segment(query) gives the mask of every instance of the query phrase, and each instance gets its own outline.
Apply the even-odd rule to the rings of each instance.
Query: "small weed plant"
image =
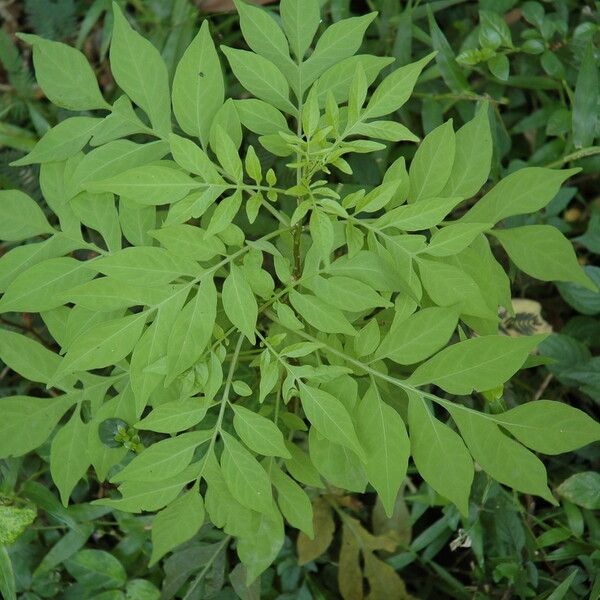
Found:
[[[475,464],[504,486],[556,503],[537,452],[550,455],[570,451],[600,438],[600,426],[580,410],[550,400],[533,400],[510,410],[495,410],[504,385],[520,368],[539,364],[533,352],[543,335],[510,337],[499,332],[499,308],[511,310],[510,279],[496,256],[536,279],[595,286],[580,267],[570,241],[549,225],[501,226],[508,217],[533,213],[546,206],[576,169],[520,168],[492,187],[487,184],[493,151],[486,102],[457,132],[449,120],[420,140],[396,119],[433,54],[411,64],[389,67],[391,59],[356,53],[374,14],[344,19],[321,31],[318,0],[282,0],[280,22],[260,8],[237,1],[242,32],[250,50],[220,47],[243,91],[242,99],[227,98],[219,56],[206,21],[180,60],[171,83],[159,51],[132,28],[116,4],[110,55],[112,74],[122,93],[111,105],[101,94],[92,68],[77,49],[32,35],[20,36],[32,46],[37,82],[54,105],[77,113],[48,131],[19,165],[40,164],[40,185],[48,211],[20,190],[0,191],[0,237],[14,245],[0,260],[0,313],[36,313],[57,343],[53,349],[10,329],[0,330],[0,357],[12,369],[39,386],[39,396],[14,396],[1,399],[0,457],[20,456],[51,440],[47,460],[64,505],[90,468],[105,485],[97,504],[128,512],[154,511],[152,563],[191,537],[207,522],[231,535],[250,582],[272,563],[283,544],[285,523],[300,530],[299,544],[309,547],[316,522],[328,508],[319,495],[335,488],[357,492],[374,489],[390,514],[410,462],[439,497],[467,515]],[[352,168],[352,155],[385,150],[385,142],[419,144],[409,163],[399,155],[375,187],[361,185],[361,174]],[[365,573],[376,581],[391,568],[365,549]]]

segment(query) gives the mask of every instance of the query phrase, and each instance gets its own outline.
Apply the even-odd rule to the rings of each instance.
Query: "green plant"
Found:
[[[50,390],[49,397],[19,396],[4,398],[0,456],[20,456],[42,445],[61,422],[50,444],[50,469],[64,505],[91,464],[100,480],[118,484],[118,494],[94,503],[127,512],[159,511],[152,523],[153,563],[195,534],[206,518],[234,538],[251,582],[275,559],[284,541],[284,519],[308,538],[313,536],[313,498],[332,486],[362,493],[371,484],[391,515],[411,455],[424,481],[467,516],[475,461],[497,482],[555,503],[542,462],[530,450],[556,455],[600,439],[600,426],[583,412],[558,402],[537,400],[504,412],[493,411],[504,384],[524,365],[537,364],[530,354],[544,336],[511,337],[498,334],[498,307],[511,308],[509,279],[492,251],[499,243],[519,269],[541,280],[571,281],[596,290],[578,264],[570,243],[553,226],[531,225],[506,229],[495,225],[515,215],[534,213],[548,204],[575,169],[560,171],[535,167],[516,170],[483,195],[478,194],[488,178],[493,151],[486,103],[455,133],[451,120],[434,129],[421,141],[408,169],[402,156],[389,165],[380,184],[365,187],[347,157],[384,150],[382,142],[418,142],[418,138],[390,116],[403,106],[432,55],[393,70],[368,94],[389,59],[355,54],[374,14],[340,21],[324,31],[307,58],[320,18],[318,2],[282,1],[282,27],[264,10],[238,2],[242,32],[252,51],[223,47],[232,71],[253,98],[226,101],[219,59],[205,22],[178,64],[170,93],[168,71],[156,48],[132,29],[116,4],[110,54],[113,77],[125,94],[107,104],[84,57],[74,48],[30,35],[20,36],[32,45],[37,81],[53,104],[81,113],[54,126],[17,165],[40,164],[41,193],[57,218],[50,224],[34,200],[17,190],[0,192],[0,237],[11,243],[42,236],[43,240],[16,246],[0,258],[0,312],[36,312],[60,347],[60,354],[10,329],[0,331],[0,357],[12,370]],[[367,578],[384,564],[374,553],[363,550]],[[265,173],[258,154],[286,159]],[[259,147],[243,146],[242,126],[257,136]],[[173,133],[171,102],[179,130]],[[455,396],[475,396],[468,404]]]

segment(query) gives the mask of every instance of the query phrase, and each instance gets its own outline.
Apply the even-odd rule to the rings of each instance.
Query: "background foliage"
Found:
[[[469,528],[463,528],[455,508],[443,507],[415,473],[409,478],[391,519],[386,518],[373,494],[343,496],[317,510],[317,541],[288,539],[276,563],[251,590],[244,587],[244,575],[219,532],[206,530],[165,560],[150,568],[149,518],[88,504],[107,492],[91,479],[78,485],[74,495],[77,505],[63,508],[48,473],[48,446],[27,457],[3,461],[0,514],[0,577],[5,583],[13,572],[17,591],[24,598],[159,598],[235,598],[339,598],[338,580],[354,578],[359,564],[351,559],[356,544],[367,554],[376,550],[402,578],[415,598],[600,598],[600,523],[594,511],[600,508],[599,444],[575,453],[545,459],[552,487],[561,497],[560,507],[539,506],[532,497],[510,493],[479,473],[474,484],[479,510],[470,515]],[[421,79],[413,99],[401,109],[401,122],[422,136],[452,116],[456,128],[471,118],[474,101],[488,101],[494,115],[494,182],[524,163],[533,166],[578,166],[583,168],[544,211],[528,217],[513,217],[512,225],[551,224],[573,239],[589,277],[600,283],[600,208],[597,195],[600,161],[598,108],[600,23],[597,2],[437,1],[412,6],[389,0],[353,2],[331,0],[324,5],[329,21],[378,9],[379,15],[367,33],[364,52],[395,57],[401,65],[422,57],[434,49],[439,52],[436,65]],[[40,198],[35,167],[8,168],[8,163],[24,155],[47,129],[68,116],[43,99],[31,75],[29,49],[15,40],[15,31],[27,31],[79,46],[94,64],[107,99],[114,88],[106,58],[113,22],[107,1],[0,2],[4,23],[0,35],[0,59],[3,69],[0,91],[0,188],[21,188]],[[573,284],[544,285],[514,271],[518,316],[505,319],[506,330],[516,335],[552,329],[555,333],[542,344],[543,355],[556,359],[550,364],[524,372],[511,384],[497,410],[517,405],[533,396],[564,400],[597,416],[600,397],[600,295]],[[141,31],[160,49],[171,71],[207,13],[187,1],[136,1],[121,3]],[[395,158],[393,144],[388,152],[353,160],[352,166],[367,183],[379,184],[380,175]],[[216,40],[231,47],[243,47],[235,16],[220,12],[211,19]],[[6,367],[0,371],[0,394],[9,395],[36,392]],[[46,341],[41,324],[26,315],[4,324]],[[229,93],[236,98],[242,91],[229,72]],[[211,3],[209,10],[227,9],[225,3]]]

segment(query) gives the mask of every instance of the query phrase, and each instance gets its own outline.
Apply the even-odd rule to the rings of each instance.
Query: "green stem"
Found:
[[[551,168],[559,166],[569,162],[578,160],[586,157],[595,155],[600,154],[600,146],[592,146],[590,147],[584,148],[564,156],[557,160],[552,162],[544,166],[547,168]]]

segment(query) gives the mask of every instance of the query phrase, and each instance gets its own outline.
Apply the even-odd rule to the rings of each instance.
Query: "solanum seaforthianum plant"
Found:
[[[48,397],[17,396],[1,399],[0,457],[20,456],[50,439],[50,470],[64,504],[91,467],[99,478],[118,484],[118,492],[97,502],[125,512],[158,511],[152,525],[153,561],[194,535],[206,521],[230,534],[252,580],[274,560],[284,540],[284,523],[313,536],[312,499],[332,486],[361,493],[371,485],[391,513],[411,457],[419,473],[435,492],[467,514],[474,464],[506,486],[555,502],[536,452],[555,455],[600,439],[600,426],[584,413],[557,401],[535,400],[499,414],[488,409],[485,392],[498,389],[523,366],[542,337],[509,337],[498,333],[498,307],[511,308],[510,281],[491,249],[503,248],[517,268],[540,280],[570,281],[594,288],[579,266],[570,243],[555,228],[544,225],[502,228],[504,218],[541,210],[575,171],[523,167],[481,194],[488,178],[492,148],[486,105],[455,133],[450,121],[433,130],[422,140],[408,167],[401,156],[386,169],[380,185],[366,189],[347,156],[380,151],[387,142],[419,142],[393,115],[409,98],[419,75],[434,56],[380,74],[390,59],[356,54],[373,14],[336,22],[312,42],[320,25],[318,0],[281,0],[279,21],[260,8],[237,2],[243,34],[251,50],[220,48],[249,97],[226,100],[220,61],[206,22],[183,55],[170,86],[167,68],[156,48],[132,29],[116,5],[110,59],[113,76],[122,92],[112,104],[106,101],[84,56],[71,47],[30,35],[20,36],[32,45],[37,81],[53,104],[78,112],[47,132],[19,165],[39,163],[42,194],[54,216],[48,219],[35,201],[18,190],[0,191],[0,237],[13,246],[0,260],[0,312],[37,312],[61,351],[57,353],[10,329],[0,331],[0,358],[25,378],[48,386]],[[461,397],[473,395],[480,410],[469,408]],[[352,177],[352,185],[339,183],[339,172]],[[249,130],[257,148],[247,144]]]

